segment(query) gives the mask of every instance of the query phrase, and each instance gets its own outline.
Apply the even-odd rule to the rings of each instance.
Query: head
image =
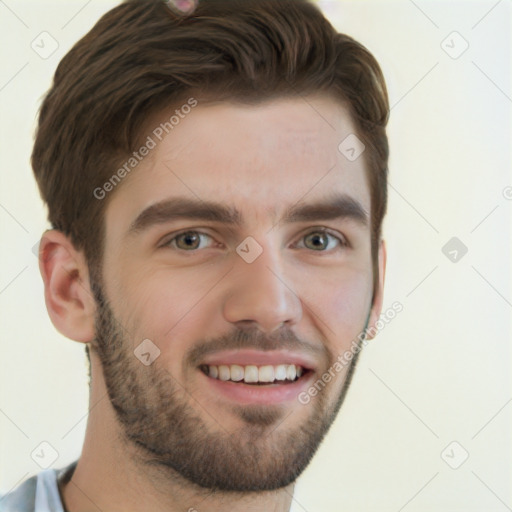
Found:
[[[337,33],[316,7],[303,0],[203,0],[186,16],[158,1],[127,1],[106,14],[60,61],[52,86],[41,107],[32,164],[54,233],[43,235],[42,268],[49,311],[58,330],[91,348],[125,440],[136,448],[139,462],[160,472],[173,471],[199,486],[234,491],[276,489],[293,481],[307,465],[340,408],[357,360],[335,372],[335,361],[381,313],[385,258],[381,229],[387,201],[387,93],[381,70],[370,52],[347,35]],[[271,401],[226,398],[205,373],[226,353],[225,362],[249,348],[257,364],[262,352],[300,355],[310,384],[329,371],[333,378],[307,406],[297,400]],[[341,143],[356,140],[358,158],[347,158]],[[329,255],[319,255],[318,240],[326,242]],[[71,294],[71,281],[78,276],[80,281]]]

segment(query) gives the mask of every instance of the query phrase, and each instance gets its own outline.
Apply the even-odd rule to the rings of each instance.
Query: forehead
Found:
[[[275,221],[286,208],[297,202],[315,201],[337,192],[356,198],[366,211],[370,212],[370,196],[363,156],[351,162],[339,149],[340,144],[355,133],[355,127],[345,107],[329,97],[309,96],[294,98],[283,98],[252,105],[228,102],[199,104],[192,109],[183,110],[178,118],[175,110],[160,113],[148,121],[142,140],[152,140],[155,144],[148,154],[118,186],[107,208],[106,221],[127,228],[140,212],[153,204],[174,197],[188,197],[200,200],[216,200],[247,214],[247,221],[260,222],[266,218]]]

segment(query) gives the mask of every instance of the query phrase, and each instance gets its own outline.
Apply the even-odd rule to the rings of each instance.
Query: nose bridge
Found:
[[[285,322],[292,325],[300,321],[302,314],[302,309],[300,299],[295,293],[293,283],[288,282],[286,271],[286,262],[278,243],[272,243],[268,238],[263,242],[263,234],[260,239],[261,243],[250,237],[240,244],[237,249],[237,258],[228,293],[224,305],[224,315],[227,321],[243,325],[256,323],[261,330],[270,333],[277,329]]]

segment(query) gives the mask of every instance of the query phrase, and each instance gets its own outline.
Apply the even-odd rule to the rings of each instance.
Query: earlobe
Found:
[[[45,301],[49,315],[55,327],[65,336],[76,341],[89,342],[94,338],[94,324],[95,302],[90,289],[87,263],[81,252],[77,251],[71,242],[62,232],[55,230],[48,230],[42,235],[39,251],[39,267],[43,279],[45,292]]]
[[[370,321],[368,322],[366,339],[371,340],[376,336],[378,329],[376,328],[376,324],[382,312],[384,287],[387,255],[386,250],[386,245],[384,240],[381,240],[379,248],[378,259],[379,277],[378,282],[378,286],[374,293],[373,302],[370,315]]]

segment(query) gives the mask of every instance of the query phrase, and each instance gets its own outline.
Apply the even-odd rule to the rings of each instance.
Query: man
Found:
[[[369,52],[350,37],[337,33],[316,7],[303,0],[205,0],[198,3],[129,0],[109,12],[59,63],[53,85],[42,105],[31,163],[53,228],[42,234],[40,264],[49,316],[58,330],[69,338],[85,344],[91,367],[89,419],[81,458],[65,468],[44,470],[0,500],[0,510],[107,511],[279,511],[289,511],[295,482],[310,461],[337,414],[348,388],[363,340],[373,337],[382,306],[386,253],[380,232],[387,199],[387,93],[380,67]]]

